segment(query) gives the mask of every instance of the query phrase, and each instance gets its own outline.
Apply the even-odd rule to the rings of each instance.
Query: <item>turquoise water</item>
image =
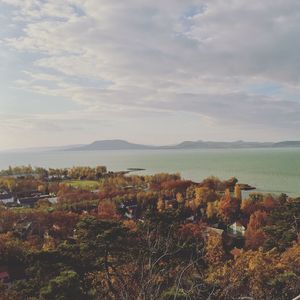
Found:
[[[27,165],[49,167],[69,167],[75,165],[87,165],[91,166],[100,165],[105,165],[112,171],[125,170],[131,167],[144,168],[147,170],[138,174],[151,174],[161,172],[180,172],[184,178],[199,181],[211,175],[226,179],[233,176],[237,177],[241,182],[256,186],[259,191],[278,193],[283,192],[293,196],[300,196],[300,149],[215,149],[213,150],[152,150],[86,151],[76,151],[72,152],[66,151],[55,152],[25,153],[0,153],[0,169],[6,168],[10,165]]]

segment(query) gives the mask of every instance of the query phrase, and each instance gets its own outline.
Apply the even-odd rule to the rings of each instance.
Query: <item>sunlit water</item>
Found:
[[[68,167],[76,165],[86,166],[105,165],[111,170],[116,171],[134,167],[147,169],[139,174],[151,174],[161,172],[180,172],[184,178],[199,181],[211,175],[226,179],[233,176],[237,177],[240,182],[247,183],[256,187],[260,191],[276,193],[284,192],[292,196],[300,196],[300,149],[219,149],[217,150],[155,150],[83,151],[67,151],[51,152],[29,153],[0,153],[0,169],[6,168],[10,165],[14,166],[19,165],[27,165],[47,167]]]

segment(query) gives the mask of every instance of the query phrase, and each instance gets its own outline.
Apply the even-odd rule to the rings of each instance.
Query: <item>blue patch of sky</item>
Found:
[[[3,113],[18,113],[22,114],[41,113],[63,113],[72,110],[77,110],[81,108],[81,105],[67,98],[50,96],[23,89],[19,87],[16,81],[21,80],[28,81],[33,80],[29,74],[41,73],[47,75],[62,77],[63,82],[86,88],[92,88],[103,89],[108,87],[112,82],[90,78],[67,76],[54,70],[46,68],[40,68],[33,65],[33,62],[37,59],[46,56],[41,54],[26,52],[22,52],[4,47],[0,47],[0,58],[2,62],[0,66],[0,111]],[[57,81],[39,80],[35,80],[33,84],[39,86],[44,86],[50,89],[54,89],[57,88]]]
[[[185,12],[184,15],[185,18],[191,18],[195,16],[204,12],[206,8],[206,6],[204,5],[192,5],[188,7]]]
[[[74,10],[74,11],[78,17],[82,17],[86,15],[83,9],[82,10],[79,6],[75,5],[71,5],[71,6]]]
[[[192,6],[188,6],[184,13],[180,16],[179,21],[182,28],[182,33],[181,31],[180,35],[189,32],[194,23],[193,18],[194,17],[199,14],[203,13],[205,11],[206,7],[205,5],[201,5],[195,6],[197,5],[190,5]]]
[[[0,4],[0,39],[6,38],[7,37],[15,33],[17,26],[13,24],[12,20],[13,16],[11,8],[9,6],[2,4]]]
[[[102,80],[89,78],[83,77],[70,77],[69,79],[68,77],[68,82],[76,84],[84,87],[91,88],[96,88],[103,89],[107,88],[113,84],[113,82],[111,81]]]
[[[47,75],[62,77],[65,83],[75,84],[76,85],[81,87],[90,88],[96,88],[103,89],[107,88],[113,84],[113,82],[111,81],[106,80],[102,80],[98,78],[88,77],[75,76],[67,75],[58,71],[54,70],[50,68],[42,67],[35,67],[37,68],[32,67],[30,72],[35,73],[35,72],[39,73],[43,73]]]
[[[69,99],[60,98],[44,95],[34,93],[29,91],[21,90],[16,90],[14,89],[13,93],[7,92],[1,93],[0,106],[0,110],[2,113],[13,114],[23,114],[21,115],[30,114],[40,114],[47,113],[45,114],[58,113],[64,113],[73,110],[79,109],[80,105],[74,102]]]
[[[260,84],[256,84],[250,85],[247,87],[247,91],[253,94],[261,95],[265,95],[270,96],[280,93],[282,90],[282,86],[278,84],[272,83],[264,83]]]
[[[19,88],[16,81],[21,80],[30,81],[30,76],[23,71],[26,71],[34,73],[37,69],[32,67],[32,62],[39,56],[31,53],[21,53],[12,49],[7,49],[7,47],[0,47],[0,58],[2,63],[0,65],[0,112],[9,114],[20,113],[24,114],[29,113],[59,113],[79,108],[79,104],[75,103],[69,99],[60,98],[39,94]],[[51,87],[51,85],[48,81],[47,86]],[[41,82],[37,81],[37,85],[41,84]],[[48,75],[51,72],[47,72]]]
[[[284,94],[284,96],[285,100],[290,101],[296,102],[300,102],[300,93],[288,93],[288,92]]]

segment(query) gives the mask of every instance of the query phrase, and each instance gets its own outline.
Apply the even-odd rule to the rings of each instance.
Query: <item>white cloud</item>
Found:
[[[214,136],[220,140],[227,129],[240,126],[241,130],[236,136],[242,137],[245,128],[253,129],[260,140],[258,126],[271,133],[274,128],[282,128],[287,132],[295,132],[295,127],[299,129],[300,105],[291,95],[299,94],[300,54],[300,4],[298,0],[268,0],[264,1],[230,0],[147,1],[135,0],[124,1],[110,0],[55,0],[47,1],[21,0],[0,0],[0,5],[10,5],[14,16],[12,24],[22,26],[21,34],[5,37],[6,45],[23,53],[34,54],[31,70],[24,70],[28,76],[17,83],[18,87],[38,93],[55,97],[68,98],[83,105],[86,112],[98,114],[99,119],[104,111],[109,114],[111,121],[117,118],[126,119],[128,115],[115,114],[116,111],[128,112],[151,111],[172,112],[197,114],[203,123],[221,133]],[[279,86],[282,92],[273,93],[263,86]],[[250,91],[253,85],[262,86],[261,93]],[[195,131],[195,138],[200,138]]]

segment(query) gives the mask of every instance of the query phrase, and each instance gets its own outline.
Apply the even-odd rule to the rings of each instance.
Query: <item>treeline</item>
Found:
[[[87,167],[86,166],[82,167],[78,166],[70,168],[49,168],[49,169],[38,167],[33,167],[30,165],[28,166],[19,166],[13,167],[9,166],[9,168],[4,170],[0,170],[0,176],[11,176],[28,177],[36,175],[42,179],[51,178],[59,178],[82,179],[86,179],[93,180],[101,178],[105,174],[107,173],[107,169],[105,166]]]

